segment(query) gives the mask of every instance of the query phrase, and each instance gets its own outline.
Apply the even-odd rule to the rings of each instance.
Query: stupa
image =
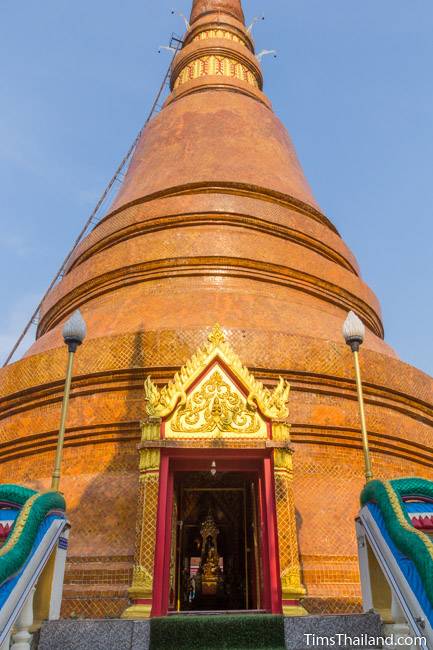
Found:
[[[109,213],[78,247],[64,277],[44,301],[36,341],[23,358],[0,371],[1,441],[1,480],[42,489],[49,486],[62,397],[66,357],[61,332],[65,320],[79,307],[88,326],[88,339],[77,352],[65,446],[62,484],[72,525],[63,604],[63,616],[116,617],[137,607],[140,615],[164,614],[170,610],[303,608],[307,613],[340,613],[360,611],[360,592],[354,519],[363,482],[363,463],[357,402],[351,355],[340,334],[348,310],[356,312],[368,329],[361,356],[369,431],[376,478],[416,475],[431,478],[433,461],[433,379],[401,361],[385,340],[379,302],[362,278],[354,256],[314,198],[287,133],[264,93],[262,72],[239,0],[194,0],[189,28],[171,71],[171,92],[163,109],[145,128],[123,184]],[[287,413],[288,381],[292,389]]]

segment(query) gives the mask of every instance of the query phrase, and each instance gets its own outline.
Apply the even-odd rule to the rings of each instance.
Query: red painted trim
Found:
[[[273,614],[278,614],[282,613],[282,599],[280,573],[279,555],[278,550],[278,540],[275,497],[273,465],[271,458],[264,458],[264,502],[267,519],[268,537],[270,600],[270,609]]]
[[[230,378],[241,393],[244,397],[248,396],[244,386],[239,379],[220,357],[217,354],[215,357],[206,367],[188,388],[187,393],[188,394],[192,391],[209,372],[213,370],[215,366],[219,365]]]
[[[273,434],[272,423],[269,421],[266,422],[266,423],[268,438],[272,440],[273,438]]]
[[[165,614],[167,610],[163,610],[163,604],[166,590],[164,585],[166,549],[170,547],[170,537],[167,538],[167,515],[169,491],[169,457],[162,454],[160,464],[160,471],[157,518],[155,549],[155,554],[153,583],[152,616],[161,616]]]
[[[211,460],[218,459],[236,461],[240,470],[245,465],[245,461],[249,459],[255,459],[257,468],[261,467],[261,462],[265,456],[269,456],[270,450],[261,448],[257,449],[253,449],[225,448],[221,447],[213,448],[208,447],[206,448],[170,448],[165,451],[170,454],[170,458],[174,460],[187,458],[192,461],[203,459]]]
[[[268,611],[271,611],[270,585],[269,560],[268,535],[267,518],[265,503],[265,492],[263,475],[260,475],[258,481],[258,500],[260,524],[260,541],[261,563],[263,578],[262,608]]]
[[[169,543],[165,543],[164,572],[162,583],[163,589],[163,597],[160,611],[167,612],[169,608],[170,569],[171,550],[172,528],[172,519],[174,495],[174,475],[172,471],[169,471],[167,488],[168,490],[166,512],[165,531],[166,539]]]
[[[282,612],[282,602],[279,560],[273,466],[270,450],[256,449],[207,449],[166,449],[161,452],[161,459],[157,522],[157,542],[155,554],[152,616],[164,616],[168,613],[169,601],[169,570],[170,564],[172,512],[174,493],[174,473],[179,472],[206,471],[210,469],[211,462],[215,460],[219,471],[254,473],[257,477],[259,514],[261,526],[261,551],[264,587],[262,597],[262,605],[267,611],[278,614]]]

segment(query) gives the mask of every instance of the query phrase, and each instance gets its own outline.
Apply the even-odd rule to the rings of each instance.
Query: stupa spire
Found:
[[[254,52],[254,45],[250,34],[246,27],[242,7],[240,0],[194,0],[192,8],[190,27],[186,33],[182,49],[174,61],[171,77],[171,87],[173,92],[167,103],[191,93],[208,89],[225,89],[246,94],[270,106],[269,101],[262,92],[263,80],[260,64]]]
[[[262,307],[254,314],[261,328],[280,322],[285,332],[299,329],[299,294],[302,294],[303,322],[313,323],[325,338],[340,337],[341,324],[350,308],[360,317],[373,335],[384,335],[377,301],[359,277],[356,262],[314,199],[288,135],[263,91],[263,76],[244,17],[240,0],[193,0],[191,22],[171,67],[171,91],[161,112],[144,129],[120,191],[109,214],[88,239],[95,243],[83,242],[73,258],[67,275],[44,302],[38,332],[41,338],[81,305],[92,304],[85,314],[90,329],[98,335],[98,315],[92,324],[88,311],[99,313],[100,305],[93,306],[93,290],[87,288],[100,269],[88,258],[101,255],[106,266],[101,266],[101,291],[115,292],[116,283],[105,279],[105,273],[121,274],[122,284],[137,283],[142,271],[144,286],[155,268],[163,297],[164,327],[182,327],[214,321],[235,322],[242,328],[251,326],[251,289],[263,305],[272,302],[269,312]],[[131,314],[130,302],[123,303],[124,287],[116,294],[122,317],[114,320],[115,333],[142,327],[142,312],[148,328],[151,311],[159,329],[162,325],[159,303],[149,295],[147,306]],[[173,291],[173,277],[179,286],[186,274],[199,275],[206,287],[197,289],[202,308],[185,310],[179,322],[177,289]],[[154,234],[149,222],[159,218],[163,240],[145,250],[129,242],[125,256],[119,252],[125,229],[117,225],[124,217],[127,228],[136,229],[147,244]],[[336,314],[317,318],[318,304],[323,304],[326,315],[333,303]],[[289,293],[280,299],[274,286],[287,285]],[[240,276],[249,285],[238,290],[233,288]],[[119,241],[119,247],[107,247],[104,231],[110,241]],[[146,226],[133,225],[135,218],[146,221]],[[276,232],[285,244],[275,247]],[[246,296],[244,307],[240,308],[240,296]],[[196,224],[193,229],[181,229],[191,223]],[[140,272],[134,270],[136,265],[144,265]],[[88,275],[82,283],[83,268]],[[184,302],[189,289],[182,292]]]
[[[242,7],[241,0],[194,0],[191,15],[191,23],[192,23],[204,15],[218,12],[222,12],[228,14],[244,23],[244,15]]]

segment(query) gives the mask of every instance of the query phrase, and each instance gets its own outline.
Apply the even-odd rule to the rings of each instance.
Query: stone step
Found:
[[[140,622],[112,619],[102,619],[98,620],[64,620],[47,622],[43,624],[40,634],[38,650],[148,650],[150,637],[150,623],[146,621]]]
[[[100,620],[64,620],[45,623],[41,629],[38,650],[150,650],[150,623],[146,621],[137,622],[124,620],[102,619]],[[286,645],[288,650],[313,650],[317,648],[333,647],[342,650],[348,650],[354,647],[360,650],[364,647],[357,642],[362,639],[382,636],[382,630],[380,617],[372,613],[359,615],[314,616],[286,618],[284,622],[285,629]],[[346,635],[349,642],[340,646],[337,642],[345,640],[337,635]],[[327,639],[334,639],[336,643],[326,643]],[[370,649],[379,646],[365,644]]]
[[[356,615],[314,616],[286,618],[284,619],[286,644],[288,650],[311,650],[330,647],[346,650],[356,648],[360,650],[364,647],[373,648],[381,648],[381,645],[369,645],[368,639],[375,639],[383,635],[380,616],[373,613]]]

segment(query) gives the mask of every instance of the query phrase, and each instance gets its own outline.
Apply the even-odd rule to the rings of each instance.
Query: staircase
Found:
[[[212,628],[208,627],[205,638],[195,623],[202,622],[204,617],[185,617],[182,631],[176,633],[176,626],[171,617],[140,622],[121,620],[52,621],[44,624],[41,631],[38,650],[172,650],[196,650],[228,650],[232,648],[238,650],[285,650],[310,650],[315,647],[325,647],[313,643],[319,637],[345,641],[344,634],[351,640],[382,636],[382,627],[380,618],[377,614],[368,613],[363,615],[333,616],[322,617],[318,616],[285,618],[269,616],[254,617],[238,616],[238,627],[243,628],[238,636],[236,629],[236,616],[213,616]],[[337,644],[332,647],[348,650],[354,645]],[[269,625],[276,625],[274,633],[269,629]],[[368,645],[368,648],[382,648],[378,645]],[[281,640],[276,639],[281,629]],[[356,645],[358,649],[362,650],[362,646]]]
[[[55,492],[41,494],[15,486],[0,486],[0,518],[4,544],[0,551],[0,650],[224,650],[306,650],[323,647],[350,649],[416,647],[428,650],[433,648],[433,552],[433,482],[416,479],[401,479],[387,482],[371,481],[361,495],[362,507],[356,523],[365,615],[286,617],[250,612],[177,615],[143,621],[119,620],[59,620],[68,529],[63,498]],[[32,639],[31,629],[38,629],[41,620],[46,621]]]

